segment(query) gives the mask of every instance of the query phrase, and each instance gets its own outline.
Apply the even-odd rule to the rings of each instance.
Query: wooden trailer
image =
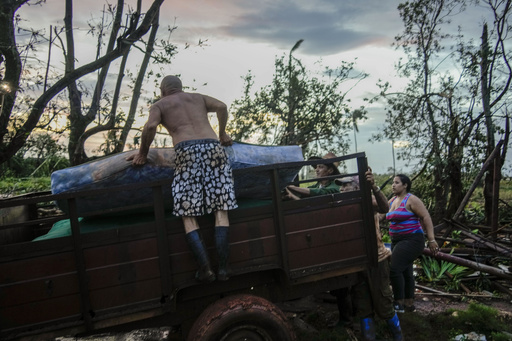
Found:
[[[202,284],[194,280],[197,265],[186,243],[181,219],[174,217],[164,205],[163,186],[169,186],[171,180],[54,195],[43,193],[0,201],[0,210],[28,207],[41,209],[55,202],[66,201],[67,213],[44,217],[39,214],[27,215],[26,221],[9,221],[0,225],[0,231],[6,234],[21,228],[24,232],[19,239],[0,244],[0,340],[34,340],[96,331],[104,328],[161,316],[168,325],[180,326],[183,339],[198,340],[235,339],[245,335],[264,340],[293,340],[295,336],[284,315],[273,303],[302,297],[354,284],[358,273],[377,263],[376,240],[370,189],[364,180],[358,191],[307,198],[296,201],[283,201],[281,194],[283,184],[279,183],[279,172],[294,167],[321,163],[321,161],[307,161],[239,169],[240,174],[266,176],[272,195],[268,199],[240,200],[238,209],[230,212],[230,266],[233,273],[228,281]],[[83,198],[94,196],[110,196],[115,191],[152,188],[153,203],[94,212],[79,216],[77,203]],[[216,264],[213,236],[214,217],[206,216],[199,219],[203,236],[214,265]],[[364,179],[367,163],[364,152],[337,158],[340,162],[355,162],[359,179]],[[52,236],[50,229],[61,229],[58,237]]]

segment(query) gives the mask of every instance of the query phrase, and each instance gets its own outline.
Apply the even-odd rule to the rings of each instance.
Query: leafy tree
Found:
[[[96,60],[75,68],[75,57],[72,24],[72,0],[66,0],[66,9],[65,26],[66,44],[61,42],[61,47],[65,47],[66,65],[64,74],[57,74],[54,68],[51,74],[47,71],[44,75],[38,70],[35,75],[24,69],[22,50],[16,41],[16,31],[19,19],[16,13],[19,8],[29,2],[29,0],[5,0],[2,5],[2,11],[0,15],[0,71],[3,71],[3,81],[8,83],[15,90],[5,95],[0,115],[0,165],[10,159],[26,142],[28,137],[41,122],[42,118],[46,117],[45,125],[54,120],[61,107],[54,101],[64,89],[68,90],[70,106],[70,116],[76,119],[70,126],[70,144],[79,141],[87,125],[87,121],[92,122],[91,117],[101,112],[98,108],[109,64],[127,54],[133,45],[142,39],[151,28],[157,24],[158,13],[163,0],[154,0],[143,17],[140,11],[132,13],[129,24],[124,26],[120,25],[124,1],[118,1],[114,12],[115,18],[108,45],[103,54],[98,53]],[[80,108],[84,89],[83,84],[76,81],[96,70],[100,71],[90,107],[86,114],[82,115]],[[30,89],[30,83],[26,83],[25,70],[35,87],[41,90],[35,99],[25,93]],[[38,31],[32,31],[32,40],[23,48],[27,50],[35,49],[37,39],[43,39]],[[70,155],[82,154],[80,148],[75,147],[82,142],[69,146]],[[60,39],[61,30],[54,29],[55,38],[47,39],[51,44]],[[48,65],[50,64],[50,48],[49,50]],[[39,0],[30,4],[40,4]],[[25,110],[28,114],[19,114]]]
[[[401,149],[398,157],[411,161],[418,161],[418,170],[429,180],[433,194],[433,218],[435,222],[454,214],[464,195],[464,179],[473,175],[472,171],[478,168],[485,157],[486,133],[481,127],[485,125],[482,104],[482,94],[478,90],[482,78],[477,66],[483,61],[478,51],[460,32],[455,36],[449,32],[457,32],[448,28],[455,16],[462,15],[469,4],[474,2],[462,0],[416,0],[400,4],[398,8],[405,27],[403,33],[396,37],[396,47],[403,48],[407,55],[407,59],[399,63],[396,68],[399,76],[406,77],[411,80],[402,92],[392,92],[388,83],[381,83],[381,95],[386,99],[388,106],[386,125],[382,133],[375,136],[375,139],[408,140],[410,147]],[[493,88],[504,88],[501,77],[493,78]],[[496,125],[499,109],[489,116]],[[451,44],[453,48],[451,52],[445,49]],[[494,59],[503,58],[496,54]]]
[[[69,166],[69,162],[64,156],[65,147],[57,141],[57,138],[46,132],[38,132],[33,133],[27,140],[24,146],[17,152],[15,156],[2,165],[0,165],[0,173],[4,177],[18,177],[41,176],[49,176],[53,171],[64,168]]]
[[[229,127],[230,132],[236,140],[257,139],[259,143],[277,145],[301,145],[305,155],[322,150],[338,150],[344,153],[348,148],[348,144],[344,138],[352,127],[352,116],[347,95],[351,88],[367,76],[363,73],[355,73],[354,64],[344,62],[335,70],[326,67],[321,77],[312,77],[301,61],[293,56],[293,52],[300,46],[303,40],[299,40],[287,55],[275,59],[275,71],[272,84],[265,86],[252,95],[253,77],[250,71],[245,77],[244,95],[241,99],[235,100],[230,111],[234,117],[230,122]],[[342,85],[351,81],[352,86],[342,92]]]

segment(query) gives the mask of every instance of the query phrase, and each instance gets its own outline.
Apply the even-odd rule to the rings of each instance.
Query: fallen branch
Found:
[[[466,194],[456,212],[453,217],[454,219],[458,219],[464,210],[465,206],[466,206],[470,199],[472,194],[479,184],[483,176],[487,170],[489,166],[493,161],[495,157],[499,155],[501,148],[503,144],[503,140],[500,140],[492,152],[484,163],[480,171],[476,177],[472,185]]]
[[[471,290],[466,286],[462,283],[459,282],[460,287],[468,294],[472,293],[471,292]],[[449,272],[447,271],[445,272],[448,277],[453,280],[454,278],[454,276]]]
[[[436,239],[437,239],[444,242],[448,242],[454,244],[461,244],[471,248],[474,248],[475,246],[475,242],[473,241],[460,240],[451,238],[436,237]]]
[[[481,244],[488,248],[508,257],[512,256],[512,250],[506,247],[484,237],[478,235],[474,233],[470,232],[469,228],[463,224],[455,220],[446,220],[449,224],[453,224],[457,227],[460,234]]]
[[[482,249],[473,245],[473,247],[444,247],[440,248],[441,252],[450,254],[455,253],[459,255],[459,257],[464,256],[471,256],[469,257],[478,256],[489,255],[493,256],[496,255],[496,252],[486,249]]]
[[[512,291],[507,288],[496,281],[493,281],[492,284],[494,287],[503,293],[504,293],[512,297]]]
[[[449,293],[441,291],[425,286],[417,284],[415,286],[420,289],[423,290],[428,291],[432,291],[428,293],[423,292],[415,293],[416,296],[445,296],[462,297],[483,298],[491,298],[502,299],[502,297],[495,296],[493,295],[475,294],[471,294]]]
[[[423,290],[430,291],[430,292],[442,295],[448,295],[450,294],[439,290],[417,284],[415,286]]]
[[[483,272],[488,273],[507,280],[512,280],[512,274],[503,270],[490,266],[451,255],[441,252],[439,252],[434,256],[430,249],[426,248],[423,250],[423,254],[427,255],[434,258],[456,264],[474,269]]]
[[[464,230],[460,230],[461,234],[468,238],[472,239],[479,243],[480,244],[484,245],[488,248],[497,252],[501,255],[508,257],[511,257],[512,253],[512,250],[509,249],[500,245],[495,242],[489,241],[484,238],[470,232]]]

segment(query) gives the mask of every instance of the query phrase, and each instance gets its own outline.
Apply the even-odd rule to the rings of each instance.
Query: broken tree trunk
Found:
[[[441,252],[450,254],[455,253],[460,256],[471,256],[471,257],[483,255],[489,255],[493,256],[497,255],[497,253],[491,250],[481,248],[469,247],[455,247],[457,248],[449,247],[444,247],[440,248]],[[435,238],[439,240],[441,238]]]
[[[503,270],[490,266],[451,255],[439,252],[434,256],[430,249],[426,248],[423,250],[423,254],[433,257],[437,259],[442,260],[477,270],[483,272],[488,273],[507,280],[512,280],[512,274]]]
[[[453,220],[445,220],[445,222],[457,228],[460,235],[473,240],[478,243],[479,247],[483,246],[498,253],[502,256],[512,258],[512,249],[508,248],[505,246],[497,243],[496,241],[488,239],[471,232],[465,225],[457,221]],[[459,241],[459,243],[470,246],[469,242],[463,241]],[[456,243],[457,241],[451,239],[448,241]],[[446,237],[445,240],[449,240]],[[444,238],[439,238],[442,240]]]
[[[487,240],[485,238],[464,230],[460,230],[461,234],[468,238],[475,240],[478,243],[485,246],[486,247],[497,252],[502,256],[509,257],[507,258],[512,258],[512,250],[509,249],[503,246],[499,245],[495,242]]]
[[[482,178],[489,166],[499,154],[501,147],[503,144],[503,140],[500,140],[493,151],[489,156],[483,165],[479,173],[475,179],[471,187],[466,194],[459,207],[453,217],[456,221],[460,216],[470,199],[472,194],[480,182]]]

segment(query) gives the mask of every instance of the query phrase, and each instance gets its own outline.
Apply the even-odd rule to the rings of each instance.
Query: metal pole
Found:
[[[393,167],[393,177],[396,174],[395,161],[394,143],[394,140],[392,140],[392,151]]]

